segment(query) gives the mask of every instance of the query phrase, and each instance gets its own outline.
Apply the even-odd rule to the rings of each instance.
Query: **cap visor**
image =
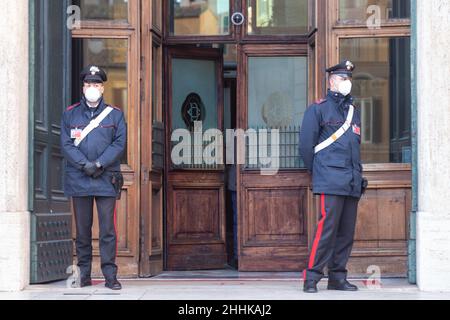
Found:
[[[345,76],[352,77],[352,72],[342,71],[336,71],[329,73],[331,74],[341,76]]]
[[[83,80],[83,82],[99,83],[103,83],[103,81],[101,77],[97,75],[87,75]]]

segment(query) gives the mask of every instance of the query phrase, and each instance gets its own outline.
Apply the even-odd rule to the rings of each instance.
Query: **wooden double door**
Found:
[[[242,11],[245,19],[243,25],[232,25],[226,15],[211,20],[211,12],[217,9],[213,1],[210,10],[192,10],[188,6],[210,5],[203,1],[165,1],[129,0],[129,23],[112,23],[108,20],[82,22],[81,29],[73,29],[74,85],[78,69],[89,63],[105,62],[103,51],[93,60],[83,56],[91,50],[81,50],[80,40],[86,49],[99,47],[99,39],[109,53],[111,74],[109,102],[121,106],[128,105],[124,109],[128,124],[128,150],[122,168],[125,178],[125,187],[117,208],[119,275],[128,277],[156,275],[163,270],[181,270],[223,268],[237,252],[239,271],[300,271],[305,267],[317,220],[317,201],[311,193],[309,177],[298,154],[298,132],[307,104],[326,95],[325,68],[353,55],[364,55],[358,61],[367,62],[372,60],[371,50],[361,50],[356,44],[362,36],[384,38],[393,34],[404,36],[410,31],[400,24],[395,32],[388,28],[374,34],[356,26],[351,30],[337,25],[338,1],[289,1],[229,0],[229,16]],[[366,275],[371,266],[379,267],[382,275],[405,276],[408,266],[408,248],[411,201],[411,167],[409,163],[364,163],[364,174],[369,180],[370,188],[360,203],[354,249],[349,267],[351,274]],[[238,166],[204,163],[201,155],[210,153],[208,147],[216,129],[224,133],[226,129],[258,130],[272,128],[279,129],[279,169],[275,175],[262,174],[261,169],[268,165],[258,157],[260,151],[264,154],[265,138],[247,139],[243,146],[244,162]],[[366,101],[379,101],[382,96],[386,104],[370,108],[384,113],[382,143],[375,142],[364,149],[378,159],[377,153],[387,154],[391,142],[388,127],[398,120],[389,120],[388,86],[379,81],[387,70],[375,62],[376,68],[359,64],[355,78],[359,78],[359,93],[355,96]],[[176,129],[193,130],[194,119],[202,122],[201,135],[187,134],[203,146],[180,156],[193,159],[189,165],[173,163],[172,152],[179,144]],[[36,200],[43,200],[43,184],[54,184],[53,202],[68,212],[68,199],[61,198],[60,182],[42,178],[36,173]],[[48,169],[44,158],[54,153],[54,161],[60,161],[58,150],[42,149],[41,140],[49,137],[37,137],[35,169],[44,174]],[[94,254],[96,258],[95,270],[99,275],[98,224],[94,222]],[[379,127],[378,113],[371,112],[366,123]],[[233,196],[237,198],[237,228],[233,227]],[[198,20],[209,25],[205,29],[192,18],[192,12],[202,13]],[[368,92],[367,75],[377,84]],[[37,118],[37,136],[44,125]],[[223,144],[223,157],[232,156]],[[388,53],[379,53],[384,65]],[[343,38],[355,38],[352,46]],[[274,23],[264,22],[272,14]],[[379,43],[384,51],[389,48]]]
[[[237,268],[241,271],[298,271],[305,267],[308,253],[308,240],[314,221],[308,215],[312,206],[309,177],[298,153],[298,139],[300,126],[308,100],[307,76],[308,70],[306,45],[261,45],[249,44],[236,46],[235,63],[224,63],[225,48],[198,48],[187,46],[174,46],[167,49],[166,74],[167,78],[166,133],[166,269],[174,270],[221,269],[234,262],[233,257],[237,258]]]

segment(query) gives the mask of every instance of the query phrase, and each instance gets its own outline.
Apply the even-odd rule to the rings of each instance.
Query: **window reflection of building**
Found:
[[[78,49],[80,53],[78,64],[81,68],[89,64],[94,64],[106,70],[108,77],[108,81],[105,86],[105,92],[104,96],[106,101],[125,110],[127,109],[127,48],[128,50],[127,40],[119,39],[82,39],[84,40],[75,39],[74,47]]]
[[[250,57],[248,64],[248,127],[256,130],[265,129],[279,129],[279,168],[299,168],[304,165],[298,153],[299,131],[307,105],[307,57]],[[257,155],[260,150],[256,142],[248,138],[247,145],[247,154]],[[247,168],[256,168],[265,166],[257,162],[258,159],[249,157],[245,160]],[[271,146],[271,138],[268,138],[268,150]]]
[[[73,57],[73,61],[74,78],[72,86],[73,89],[72,94],[73,101],[79,101],[82,91],[81,84],[78,78],[79,71],[86,66],[90,64],[96,65],[104,69],[108,75],[108,80],[105,84],[104,100],[109,104],[121,108],[124,112],[126,118],[128,121],[128,72],[127,68],[128,52],[128,41],[124,39],[74,39],[72,44],[74,53]]]
[[[374,14],[375,10],[367,10],[372,6],[376,6],[380,11],[380,17],[383,22],[392,19],[402,19],[410,17],[410,0],[340,0],[339,3],[340,15],[339,19],[344,22],[365,22],[370,16]]]
[[[362,157],[364,163],[400,163],[410,161],[411,136],[410,127],[410,93],[408,85],[410,81],[409,60],[409,38],[362,38],[358,39],[341,39],[340,50],[341,57],[351,60],[355,63],[356,67],[354,74],[354,86],[353,93],[356,105],[361,107],[362,117]]]
[[[262,34],[266,35],[273,34],[297,34],[306,33],[308,22],[308,0],[288,0],[284,1],[268,0],[249,0],[248,3],[247,13],[248,17],[248,34]]]
[[[174,18],[171,23],[171,33],[177,35],[223,35],[229,33],[229,0],[196,0],[192,1],[188,0],[172,0],[171,5],[171,11]]]
[[[105,20],[128,20],[128,0],[76,0],[72,2],[79,6],[81,10],[81,18],[84,20],[98,20],[96,19]]]

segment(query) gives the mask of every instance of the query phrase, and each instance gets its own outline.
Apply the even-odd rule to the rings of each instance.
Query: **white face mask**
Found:
[[[102,95],[102,94],[98,89],[91,87],[87,89],[85,93],[85,96],[88,102],[95,103],[96,103],[101,99]]]
[[[350,80],[346,80],[341,82],[340,81],[338,89],[341,94],[345,96],[349,95],[352,89],[352,82]]]

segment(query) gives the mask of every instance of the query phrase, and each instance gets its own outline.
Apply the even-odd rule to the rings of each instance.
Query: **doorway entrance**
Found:
[[[166,116],[167,174],[167,217],[166,221],[167,249],[167,270],[216,269],[231,265],[242,270],[270,271],[274,270],[299,271],[306,262],[308,250],[307,227],[307,210],[309,181],[298,152],[298,138],[300,126],[307,103],[307,55],[303,45],[265,45],[261,44],[241,45],[202,44],[202,46],[174,45],[167,48],[167,112]],[[244,162],[236,164],[238,143],[230,149],[229,133],[236,135],[236,129],[241,129],[245,134],[243,141]],[[278,154],[272,154],[274,137],[271,130],[278,130]],[[260,156],[266,149],[274,163],[264,163]],[[263,171],[270,165],[275,165],[276,172],[268,174]],[[230,51],[235,53],[235,61],[224,61],[230,58]],[[267,132],[268,141],[262,141],[262,133]],[[213,150],[214,139],[221,140]],[[223,161],[216,164],[221,155]]]
[[[224,267],[226,262],[225,217],[225,169],[223,164],[210,162],[203,158],[204,152],[204,134],[211,130],[223,130],[223,66],[221,50],[212,48],[170,47],[168,51],[168,77],[169,88],[166,120],[167,126],[167,164],[169,164],[167,179],[167,266],[171,270],[211,269]]]
[[[165,62],[166,182],[166,270],[216,269],[231,265],[242,271],[299,271],[305,266],[308,252],[308,223],[315,223],[306,215],[312,199],[309,189],[310,182],[298,152],[299,128],[308,103],[308,41],[312,35],[308,30],[308,1],[168,1],[165,10],[166,23]],[[273,174],[266,174],[269,168],[275,169]]]

